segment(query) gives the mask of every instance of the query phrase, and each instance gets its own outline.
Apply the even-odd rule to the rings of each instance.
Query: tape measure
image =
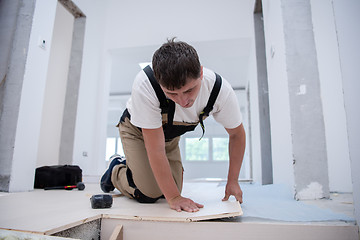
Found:
[[[99,195],[94,195],[90,198],[91,206],[93,209],[110,208],[111,208],[113,202],[113,198],[111,195],[105,194],[97,194]]]

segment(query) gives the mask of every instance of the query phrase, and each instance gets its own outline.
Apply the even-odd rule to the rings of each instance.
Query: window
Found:
[[[106,161],[109,161],[110,157],[115,154],[120,154],[118,155],[124,156],[124,152],[122,146],[120,138],[118,138],[108,137],[106,143]]]
[[[228,147],[229,139],[227,138],[222,137],[224,138],[217,137],[212,139],[213,143],[213,150],[212,152],[214,161],[227,161],[229,160]]]
[[[111,156],[116,153],[116,138],[107,138],[106,145],[106,160],[108,161]]]
[[[117,154],[124,156],[124,153],[121,141],[119,137],[119,130],[116,126],[123,112],[126,108],[126,103],[130,96],[129,94],[123,94],[114,94],[109,97],[108,114],[107,130],[106,147],[106,152],[105,161],[109,161],[109,159],[112,155]]]
[[[186,159],[189,161],[207,161],[209,158],[209,140],[208,138],[204,138],[200,141],[199,142],[199,138],[186,138],[185,140],[186,144],[185,142],[186,150],[185,148],[186,154]]]
[[[199,142],[199,138],[187,137],[189,138],[185,138],[185,148],[186,156],[185,160],[188,161],[229,161],[228,150],[228,137],[216,137],[202,138]]]

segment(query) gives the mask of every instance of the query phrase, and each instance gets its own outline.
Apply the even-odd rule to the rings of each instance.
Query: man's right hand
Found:
[[[195,202],[188,198],[185,198],[180,195],[176,197],[169,200],[168,201],[169,206],[170,204],[170,208],[175,210],[179,212],[183,211],[181,210],[188,212],[196,212],[200,210],[200,208],[203,208],[203,205]]]

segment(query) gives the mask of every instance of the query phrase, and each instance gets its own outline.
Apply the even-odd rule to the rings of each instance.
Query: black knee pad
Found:
[[[134,196],[133,196],[135,200],[136,200],[140,203],[155,203],[159,198],[160,200],[161,196],[157,198],[152,198],[145,195],[138,189],[136,187],[134,194]]]

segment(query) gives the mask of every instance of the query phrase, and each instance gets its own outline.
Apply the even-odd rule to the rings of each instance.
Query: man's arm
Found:
[[[164,134],[161,126],[160,128],[156,129],[142,129],[145,145],[152,170],[156,180],[170,207],[171,208],[177,211],[183,210],[189,212],[195,212],[204,206],[194,202],[190,199],[182,197],[177,187],[172,175],[170,166],[166,155],[165,148],[165,143]]]
[[[242,203],[242,191],[239,185],[238,180],[239,175],[243,159],[245,149],[246,139],[245,131],[242,123],[241,125],[233,129],[226,129],[229,135],[229,159],[230,157],[229,166],[228,178],[225,192],[225,196],[222,201],[228,200],[231,195],[235,196],[236,200]]]

